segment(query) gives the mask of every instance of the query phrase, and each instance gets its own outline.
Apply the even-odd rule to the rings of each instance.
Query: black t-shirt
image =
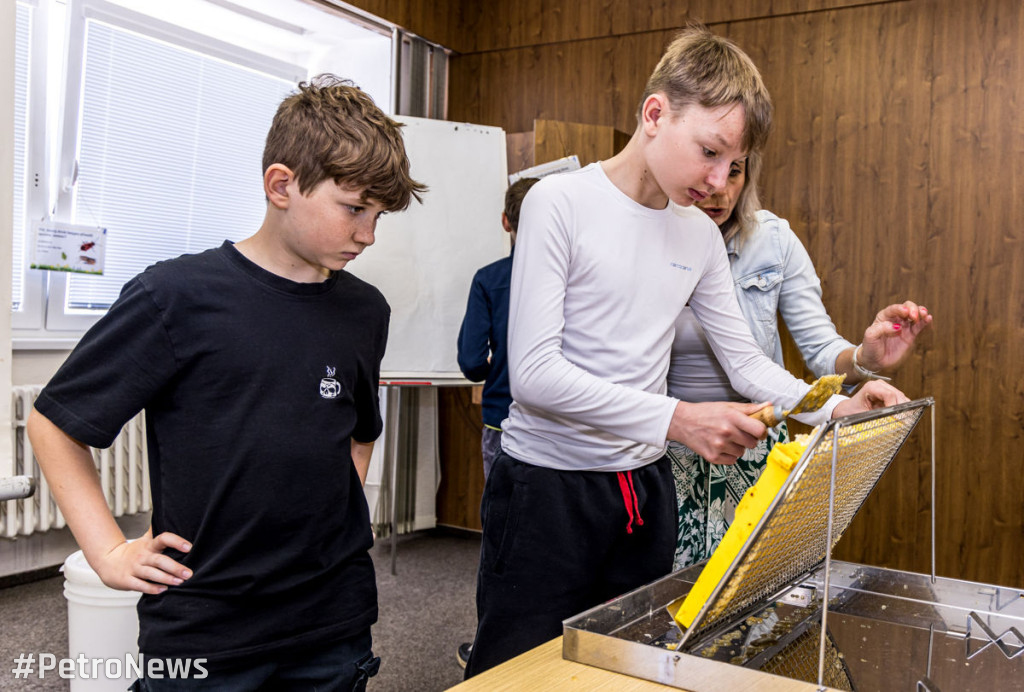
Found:
[[[367,506],[351,457],[350,440],[375,441],[382,429],[377,388],[391,310],[378,289],[343,271],[320,284],[295,283],[259,268],[226,242],[222,247],[156,264],[128,283],[107,315],[90,330],[38,398],[36,408],[70,436],[91,446],[108,447],[126,422],[145,408],[155,535],[168,530],[194,543],[190,553],[167,552],[195,572],[185,583],[139,601],[140,649],[147,656],[208,658],[209,662],[241,660],[354,635],[377,620],[375,576],[367,550],[373,545]]]

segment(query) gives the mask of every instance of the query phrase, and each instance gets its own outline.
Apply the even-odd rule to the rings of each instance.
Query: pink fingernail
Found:
[[[893,328],[895,331],[899,331],[901,329],[901,325],[899,324],[895,324],[894,323]]]

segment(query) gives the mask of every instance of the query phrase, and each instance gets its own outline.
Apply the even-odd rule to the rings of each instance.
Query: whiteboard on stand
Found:
[[[457,338],[475,271],[509,254],[509,240],[501,225],[507,171],[505,133],[501,128],[395,115],[395,119],[405,125],[402,130],[413,179],[429,186],[421,205],[414,200],[406,211],[383,216],[378,223],[375,243],[345,269],[377,287],[384,295],[392,310],[387,350],[381,367],[382,384],[445,384],[466,383],[457,365]]]

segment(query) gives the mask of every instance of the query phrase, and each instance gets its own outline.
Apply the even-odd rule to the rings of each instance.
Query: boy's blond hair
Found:
[[[745,121],[743,148],[749,152],[763,147],[771,127],[772,115],[771,99],[756,67],[749,57],[730,40],[715,35],[702,25],[694,23],[687,26],[670,44],[649,79],[637,112],[638,123],[641,119],[642,105],[650,95],[661,91],[667,96],[673,108],[677,110],[689,105],[696,104],[709,108],[738,104],[744,105]]]
[[[402,125],[389,118],[377,107],[372,98],[349,81],[327,74],[321,74],[307,82],[300,83],[297,91],[284,99],[278,108],[267,136],[263,157],[263,171],[276,162],[288,166],[296,176],[300,192],[305,195],[328,177],[336,183],[364,189],[364,198],[379,201],[387,211],[401,211],[408,207],[413,196],[419,201],[426,186],[412,179],[400,129]]]

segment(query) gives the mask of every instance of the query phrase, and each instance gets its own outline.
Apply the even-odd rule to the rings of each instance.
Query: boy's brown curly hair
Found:
[[[328,74],[322,74],[298,85],[298,91],[285,98],[278,108],[267,136],[263,157],[263,171],[276,162],[288,166],[296,176],[300,192],[305,195],[325,179],[330,178],[337,184],[364,189],[364,198],[379,201],[388,212],[405,210],[414,196],[419,202],[427,187],[409,177],[409,164],[400,130],[402,126],[383,113],[369,96],[350,81]]]

